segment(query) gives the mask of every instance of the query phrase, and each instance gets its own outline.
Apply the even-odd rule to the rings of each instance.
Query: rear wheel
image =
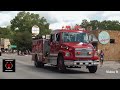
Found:
[[[39,61],[38,62],[38,58],[36,54],[34,64],[37,68],[40,67],[44,67],[44,63],[43,63]]]
[[[59,55],[57,61],[57,67],[60,72],[63,73],[66,71],[66,68],[64,64],[64,59],[62,55]]]
[[[90,73],[95,73],[97,70],[97,66],[89,66],[88,69]]]

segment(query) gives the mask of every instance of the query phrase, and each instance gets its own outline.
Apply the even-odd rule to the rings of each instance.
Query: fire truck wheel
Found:
[[[34,63],[36,67],[41,68],[39,67],[44,67],[44,64],[40,62],[36,61]]]
[[[88,69],[90,73],[95,73],[97,70],[97,66],[89,66]]]
[[[44,64],[41,62],[39,62],[37,56],[35,58],[34,65],[37,67],[44,67]]]
[[[60,72],[63,73],[66,71],[66,68],[64,64],[64,59],[62,55],[59,55],[57,61],[57,67]]]

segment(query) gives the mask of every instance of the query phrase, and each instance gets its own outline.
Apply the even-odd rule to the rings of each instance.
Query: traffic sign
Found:
[[[35,36],[39,34],[39,30],[40,30],[38,26],[36,25],[35,24],[32,28],[32,34]]]

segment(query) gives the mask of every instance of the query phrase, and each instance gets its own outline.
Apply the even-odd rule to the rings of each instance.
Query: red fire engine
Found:
[[[45,38],[33,40],[32,49],[32,60],[34,61],[34,65],[37,67],[43,67],[45,63],[46,64],[57,66],[58,70],[62,72],[65,72],[66,68],[81,68],[82,66],[86,66],[90,73],[95,73],[97,71],[97,67],[99,63],[98,57],[96,51],[93,46],[89,38],[89,33],[88,31],[81,28],[77,26],[78,27],[73,28],[73,29],[68,26],[65,28],[54,30],[51,32],[50,37],[49,39]]]

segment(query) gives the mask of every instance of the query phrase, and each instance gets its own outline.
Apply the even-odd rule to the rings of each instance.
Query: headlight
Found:
[[[76,52],[76,55],[80,55],[82,53],[80,52]]]
[[[88,52],[89,55],[93,54],[91,53],[93,52]]]
[[[67,45],[66,47],[67,51],[69,49]]]
[[[67,46],[61,46],[61,48],[69,50],[68,49],[70,48]]]
[[[70,52],[66,52],[65,55],[66,56],[70,56]]]

